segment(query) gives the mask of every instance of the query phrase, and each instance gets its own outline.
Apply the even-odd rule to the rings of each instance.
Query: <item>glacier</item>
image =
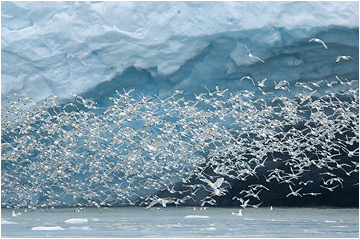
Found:
[[[71,98],[73,92],[86,91],[104,82],[113,81],[128,88],[138,86],[141,92],[157,93],[165,98],[172,89],[183,89],[191,95],[196,91],[203,91],[203,83],[218,81],[219,86],[236,90],[241,88],[237,80],[241,73],[251,73],[254,77],[287,78],[293,81],[315,78],[327,77],[329,74],[314,71],[322,66],[308,66],[311,60],[299,52],[300,48],[318,49],[317,45],[306,41],[313,37],[318,37],[327,43],[332,54],[354,51],[358,45],[357,33],[359,14],[358,2],[212,2],[206,3],[194,2],[15,2],[2,2],[2,29],[1,33],[2,65],[2,101],[7,94],[15,93],[40,100],[51,94],[64,98]],[[244,44],[251,49],[252,54],[266,60],[265,67],[244,57],[247,53]],[[268,71],[274,67],[281,67],[290,73],[279,75],[280,71]],[[318,56],[324,58],[319,64],[327,64],[329,51]],[[124,79],[128,75],[136,74],[137,79]],[[308,74],[301,77],[298,69],[304,72]],[[333,29],[334,34],[330,34],[329,29]],[[352,57],[358,58],[358,54]],[[261,66],[263,70],[257,70]]]
[[[300,158],[313,163],[311,172],[296,172],[304,175],[303,180],[314,180],[314,186],[274,180],[269,184],[271,191],[262,190],[263,205],[309,205],[358,206],[358,134],[354,132],[358,127],[359,35],[359,2],[101,2],[1,2],[1,96],[2,104],[2,207],[45,207],[64,204],[93,206],[116,205],[149,205],[150,195],[153,202],[195,205],[209,196],[208,188],[181,188],[181,182],[198,185],[205,181],[195,176],[192,168],[202,169],[205,162],[211,164],[203,174],[226,176],[228,194],[216,203],[221,206],[244,204],[247,198],[238,201],[233,198],[250,185],[260,183],[265,185],[276,169],[286,170],[286,175],[294,175],[295,165],[291,160],[293,138],[305,134],[316,148],[303,149]],[[236,179],[211,159],[222,154],[216,151],[219,146],[230,160],[233,147],[243,143],[250,148],[273,150],[272,154],[257,153],[253,159],[243,152],[235,151],[244,156],[235,166],[247,172]],[[339,180],[325,181],[327,173],[336,169],[337,176],[346,177],[348,172],[320,160],[322,143],[333,156],[340,150],[339,160],[353,169],[346,182]],[[139,177],[136,173],[142,170],[139,158],[146,164],[164,163],[152,176],[162,187],[153,186],[156,182]],[[184,194],[183,198],[193,196],[195,200],[162,199],[172,197],[174,191],[199,191],[201,195]],[[287,200],[289,193],[300,189],[306,190],[304,198]],[[337,192],[332,194],[318,185],[327,186],[338,181]],[[286,132],[276,147],[269,144],[280,131]],[[163,170],[173,174],[168,178],[174,184],[169,186],[161,179]],[[246,166],[243,160],[255,160],[257,173]],[[331,126],[343,121],[344,136],[340,127],[332,132]],[[285,154],[279,150],[280,145],[289,145],[289,152]],[[308,41],[317,37],[326,43],[327,49],[320,43]],[[266,125],[252,135],[244,131]],[[118,171],[117,156],[126,170]],[[121,178],[132,177],[132,188]],[[352,59],[336,61],[337,56],[351,56]],[[260,115],[259,123],[248,119],[253,115]],[[121,147],[113,140],[121,138],[126,142]],[[25,141],[32,152],[21,151]],[[110,172],[111,177],[100,178],[99,173]],[[193,132],[187,129],[187,122],[193,121]],[[227,107],[211,105],[213,94],[217,103]],[[92,130],[103,129],[94,139]],[[206,147],[212,138],[217,141],[212,147]],[[114,202],[116,195],[121,195],[121,203]],[[261,60],[249,58],[249,51]],[[59,121],[67,122],[67,126],[59,127]],[[100,193],[105,193],[100,200],[94,200]],[[158,155],[164,147],[167,151],[165,155]],[[172,144],[173,139],[179,140],[177,147]],[[272,107],[280,107],[281,111],[272,111]],[[185,177],[175,176],[183,170]],[[144,186],[135,180],[146,180]],[[89,202],[80,205],[79,198]],[[347,119],[343,112],[352,113]],[[211,131],[208,135],[199,136],[206,131]],[[65,189],[63,182],[72,185]],[[85,133],[75,127],[86,128]],[[315,196],[320,189],[323,196]],[[132,135],[130,140],[121,135]],[[225,89],[226,98],[220,95]],[[141,154],[136,153],[138,148],[142,148]],[[264,88],[259,83],[265,79]],[[225,158],[224,165],[231,164]],[[215,203],[209,197],[207,203]],[[76,155],[68,156],[72,150]],[[103,164],[104,156],[108,165]],[[60,148],[59,144],[68,145]],[[56,161],[60,158],[66,162]]]

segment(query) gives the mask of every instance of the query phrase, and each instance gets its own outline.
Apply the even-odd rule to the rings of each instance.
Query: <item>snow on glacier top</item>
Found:
[[[175,72],[187,61],[191,59],[208,46],[209,42],[220,35],[252,30],[256,31],[254,42],[263,48],[272,46],[282,37],[277,34],[262,34],[262,29],[269,27],[283,28],[287,30],[294,30],[294,35],[302,38],[310,36],[315,28],[335,25],[352,28],[359,26],[359,2],[229,2],[28,2],[1,2],[2,24],[2,96],[12,93],[19,93],[39,100],[52,93],[66,99],[71,96],[70,88],[73,92],[92,87],[115,77],[131,66],[149,70],[153,76],[166,76]],[[239,46],[230,54],[238,66],[244,63],[237,55]]]

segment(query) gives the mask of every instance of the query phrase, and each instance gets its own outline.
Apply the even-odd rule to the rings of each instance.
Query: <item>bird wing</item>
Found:
[[[310,41],[308,42],[315,41],[316,38],[313,38],[309,40]]]
[[[241,78],[240,81],[244,79],[248,79],[251,80],[255,87],[255,85],[254,80],[249,76],[245,76]]]
[[[224,180],[224,178],[218,178],[214,184],[215,187],[218,188],[220,187]]]
[[[244,45],[249,53],[250,55],[251,53],[250,51],[245,44]]]
[[[328,49],[326,45],[323,41],[321,41],[322,45],[327,49]]]
[[[264,63],[264,61],[258,57],[254,56],[252,57],[256,59],[257,59]]]
[[[158,203],[159,203],[159,199],[157,199],[153,201],[145,208],[150,208],[154,205]]]
[[[323,80],[319,80],[321,81],[316,82],[316,84],[320,84]]]
[[[252,78],[248,76],[245,76],[241,78],[240,81],[244,79],[252,79]]]
[[[162,201],[161,199],[162,206],[165,207],[166,207],[166,205],[169,201],[170,200],[163,199]]]
[[[130,90],[126,93],[129,94],[133,91],[135,90],[135,88]]]
[[[262,80],[261,83],[262,84],[264,85],[265,81],[268,79],[266,78]]]
[[[204,182],[209,184],[210,185],[213,183],[209,180],[205,178],[200,178],[200,180]]]

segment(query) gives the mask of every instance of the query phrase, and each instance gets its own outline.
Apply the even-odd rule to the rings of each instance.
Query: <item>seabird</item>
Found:
[[[325,43],[321,40],[316,38],[313,38],[309,40],[309,42],[314,41],[318,43],[320,43],[326,48],[324,49],[328,49],[328,48]]]
[[[239,209],[239,213],[236,213],[232,212],[232,215],[238,216],[242,216],[242,211],[243,210]]]
[[[257,57],[252,55],[250,51],[245,44],[244,45],[248,51],[249,53],[249,55],[248,55],[251,60],[254,61],[254,59],[257,59],[264,63],[265,62],[261,59]]]
[[[347,60],[351,59],[355,61],[351,56],[339,56],[336,58],[336,62],[337,64],[340,60],[341,59]]]

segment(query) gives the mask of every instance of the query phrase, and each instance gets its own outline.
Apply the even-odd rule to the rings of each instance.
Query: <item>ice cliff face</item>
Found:
[[[358,161],[359,2],[7,2],[2,2],[1,88],[2,96],[2,207],[70,205],[74,206],[125,205],[151,205],[149,196],[158,193],[151,201],[162,202],[158,197],[167,198],[174,204],[198,205],[204,203],[215,204],[208,196],[213,188],[217,197],[227,193],[217,203],[221,206],[238,206],[246,200],[236,202],[240,192],[255,184],[265,184],[271,189],[262,191],[263,205],[358,205]],[[229,183],[225,188],[218,189],[222,177]],[[328,178],[330,171],[345,180]],[[325,42],[326,48],[320,43],[308,40],[318,38]],[[330,193],[330,186],[338,187],[335,195]],[[299,188],[305,197],[296,197]],[[336,60],[338,56],[350,56],[346,59]],[[213,186],[209,189],[207,176]],[[215,184],[214,174],[220,181]],[[251,200],[252,205],[261,203]]]
[[[170,90],[183,89],[190,97],[195,92],[204,92],[203,83],[213,89],[216,83],[221,87],[236,90],[252,86],[239,83],[238,79],[248,74],[258,80],[268,77],[270,81],[286,79],[292,81],[319,79],[332,76],[335,68],[335,59],[329,56],[349,54],[358,59],[358,31],[359,11],[357,2],[343,2],[155,2],[2,2],[2,99],[11,92],[40,100],[49,95],[53,94],[63,98],[70,98],[73,93],[84,89],[94,98],[114,93],[114,89],[123,87],[130,88],[136,87],[138,92],[153,93],[166,97]],[[325,41],[329,47],[329,51],[324,51],[319,44],[307,42],[312,37],[318,37]],[[245,44],[253,55],[263,59],[265,63],[249,60]],[[347,70],[343,69],[342,74],[350,74],[358,64],[354,62]],[[99,83],[109,82],[111,87],[100,88]],[[312,63],[316,57],[317,64]]]

